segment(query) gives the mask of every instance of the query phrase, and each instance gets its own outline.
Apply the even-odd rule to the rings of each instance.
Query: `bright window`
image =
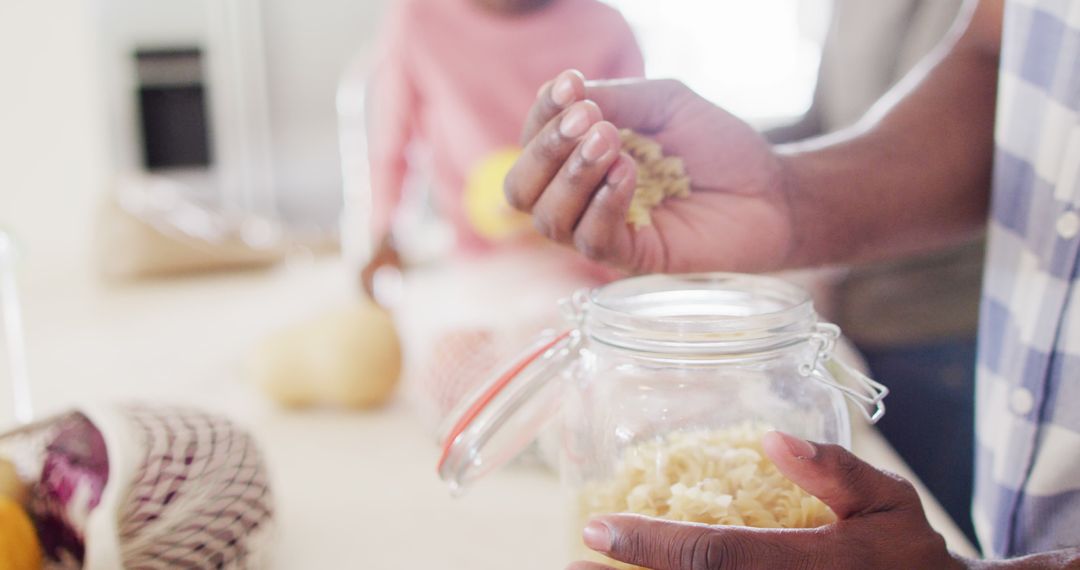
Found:
[[[822,43],[828,23],[830,0],[606,0],[620,9],[635,30],[645,55],[648,77],[670,77],[682,80],[707,98],[759,126],[768,126],[796,118],[806,111],[811,103]]]

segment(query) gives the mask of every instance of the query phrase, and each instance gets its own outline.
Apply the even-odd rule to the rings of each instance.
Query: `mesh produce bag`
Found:
[[[0,452],[14,459],[31,486],[30,508],[47,558],[46,568],[131,569],[207,568],[240,569],[265,567],[274,509],[269,482],[260,452],[251,436],[223,417],[186,409],[129,405],[85,409],[31,425],[0,436]]]

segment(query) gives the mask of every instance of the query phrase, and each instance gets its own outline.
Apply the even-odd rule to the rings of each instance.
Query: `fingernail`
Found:
[[[620,160],[607,175],[607,181],[610,186],[615,187],[630,177],[632,166],[625,160]]]
[[[573,102],[574,94],[574,87],[572,81],[566,77],[560,77],[552,87],[551,96],[553,102],[560,107],[564,107]]]
[[[566,138],[576,138],[583,135],[591,125],[588,110],[583,106],[578,106],[569,110],[560,123],[559,128],[560,134]]]
[[[587,524],[583,531],[583,540],[586,546],[591,549],[600,552],[606,552],[610,551],[611,545],[611,535],[610,530],[606,525],[593,521]]]
[[[813,459],[816,455],[817,449],[813,444],[805,440],[783,432],[777,432],[783,439],[792,455],[799,459]]]
[[[599,160],[608,153],[611,147],[607,139],[598,130],[594,130],[586,139],[582,146],[581,153],[583,159],[588,162],[593,163]]]

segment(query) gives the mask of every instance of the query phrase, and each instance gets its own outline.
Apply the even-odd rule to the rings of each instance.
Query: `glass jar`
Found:
[[[610,512],[633,512],[678,520],[756,526],[816,526],[828,521],[831,513],[777,473],[760,449],[759,438],[768,429],[780,430],[814,441],[850,446],[850,422],[846,396],[873,422],[882,416],[887,388],[831,358],[839,328],[819,321],[807,292],[772,277],[715,273],[676,276],[658,275],[630,278],[577,294],[562,304],[571,329],[543,339],[459,406],[445,432],[439,475],[457,492],[510,459],[533,440],[551,419],[562,418],[557,429],[561,476],[570,497],[574,545],[580,545],[580,529],[589,516]]]

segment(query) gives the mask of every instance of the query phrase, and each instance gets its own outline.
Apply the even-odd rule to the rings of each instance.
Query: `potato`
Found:
[[[287,407],[336,406],[352,408],[368,408],[384,404],[392,395],[401,374],[402,356],[396,329],[389,314],[371,302],[366,302],[331,311],[272,335],[256,347],[249,360],[248,374],[269,396]]]

